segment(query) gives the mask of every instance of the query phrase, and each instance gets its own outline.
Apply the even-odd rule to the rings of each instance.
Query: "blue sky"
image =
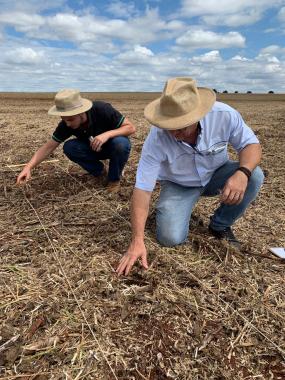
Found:
[[[278,92],[285,93],[285,0],[181,0],[105,1],[25,0],[0,1],[0,42],[1,46],[0,69],[0,91],[55,91],[68,87],[77,88],[83,91],[161,91],[166,80],[171,77],[182,76],[191,76],[197,80],[198,85],[229,91]]]

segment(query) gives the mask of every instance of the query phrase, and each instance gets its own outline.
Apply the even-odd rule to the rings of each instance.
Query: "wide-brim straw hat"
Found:
[[[167,80],[163,91],[161,97],[153,101],[146,106],[144,110],[144,116],[150,123],[162,129],[175,130],[184,128],[197,122],[203,118],[211,109],[216,99],[216,95],[214,91],[208,88],[201,87],[197,87],[195,80],[189,77],[178,77]]]
[[[65,89],[58,92],[55,97],[55,105],[49,109],[48,114],[58,116],[72,116],[80,114],[85,112],[89,110],[92,106],[92,102],[89,100],[81,97],[79,90],[69,89]]]

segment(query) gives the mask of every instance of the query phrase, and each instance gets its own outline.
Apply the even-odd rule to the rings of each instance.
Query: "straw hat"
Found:
[[[197,122],[203,118],[211,109],[216,99],[215,92],[208,88],[197,87],[195,80],[189,77],[178,77],[167,80],[163,91],[161,97],[155,100],[146,106],[144,110],[144,116],[150,123],[160,128],[172,130],[181,129]]]
[[[55,106],[51,107],[48,112],[49,115],[64,116],[73,116],[88,111],[92,106],[92,102],[87,99],[81,98],[80,92],[78,90],[70,89],[65,89],[58,92],[55,97]]]

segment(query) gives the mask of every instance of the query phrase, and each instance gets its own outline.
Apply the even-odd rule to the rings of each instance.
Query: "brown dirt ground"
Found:
[[[146,239],[151,267],[145,272],[137,265],[129,277],[117,278],[113,270],[130,242],[129,200],[134,182],[136,166],[148,126],[143,117],[143,108],[157,94],[84,94],[89,98],[109,101],[137,125],[137,135],[132,138],[133,150],[125,172],[121,194],[109,199],[101,185],[68,161],[59,148],[51,158],[56,161],[40,165],[33,173],[33,180],[25,187],[15,187],[15,179],[21,168],[15,165],[26,162],[37,148],[49,138],[58,119],[47,116],[47,110],[53,104],[51,94],[5,94],[0,94],[1,168],[0,215],[0,263],[0,379],[42,380],[47,379],[146,379],[153,380],[176,379],[285,379],[285,331],[284,262],[268,253],[268,246],[285,246],[285,192],[284,188],[285,166],[285,95],[220,95],[220,99],[237,108],[257,134],[262,144],[264,153],[262,167],[266,174],[265,183],[259,197],[235,227],[236,234],[244,243],[242,253],[234,252],[226,245],[212,239],[207,233],[208,217],[219,202],[215,199],[202,199],[195,209],[188,244],[174,248],[162,248],[156,243],[154,235],[154,202],[147,226]],[[158,194],[158,187],[153,197],[154,201]]]

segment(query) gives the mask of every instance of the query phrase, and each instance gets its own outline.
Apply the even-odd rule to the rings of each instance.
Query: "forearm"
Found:
[[[260,162],[262,153],[260,144],[251,144],[246,146],[243,150],[239,152],[239,160],[240,166],[248,168],[252,172]]]
[[[119,136],[126,136],[126,137],[131,135],[135,132],[135,128],[133,124],[127,119],[125,119],[123,123],[119,128],[111,130],[107,132],[109,138],[113,138]]]
[[[149,207],[151,196],[151,192],[146,191],[135,188],[133,193],[131,205],[131,214],[132,236],[132,240],[144,240],[144,234],[145,226],[149,211]]]
[[[59,143],[56,142],[52,140],[50,140],[36,151],[35,153],[27,164],[26,167],[29,167],[27,168],[32,169],[38,165],[52,153],[59,144]]]

